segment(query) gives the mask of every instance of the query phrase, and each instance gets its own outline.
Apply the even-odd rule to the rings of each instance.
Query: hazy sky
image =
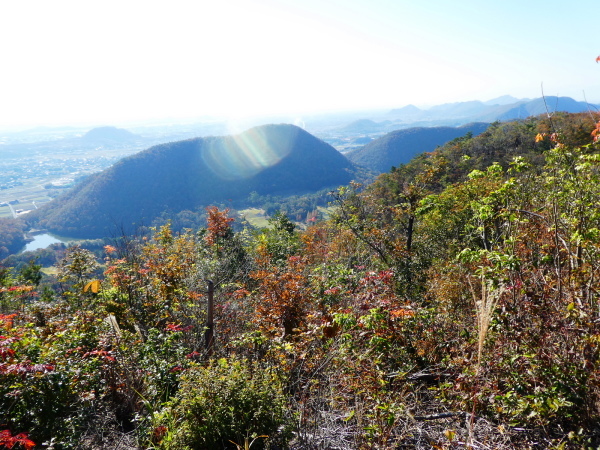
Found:
[[[213,115],[237,118],[253,114],[280,113],[300,115],[306,112],[435,104],[478,99],[486,100],[505,94],[529,98],[541,96],[541,83],[546,95],[565,95],[582,101],[584,91],[589,102],[600,102],[600,64],[594,62],[600,51],[596,0],[494,0],[127,0],[5,0],[0,5],[0,127],[69,124],[118,124],[124,121],[163,118],[179,118]]]

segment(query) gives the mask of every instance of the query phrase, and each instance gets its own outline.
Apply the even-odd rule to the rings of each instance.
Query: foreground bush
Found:
[[[282,383],[274,371],[244,360],[219,359],[211,362],[208,366],[191,369],[182,379],[179,393],[170,406],[159,415],[154,432],[154,438],[163,449],[203,449],[236,448],[236,444],[243,446],[245,442],[257,438],[251,448],[266,448],[267,442],[271,445],[285,446],[290,437],[289,419],[285,412],[286,401],[282,389]]]

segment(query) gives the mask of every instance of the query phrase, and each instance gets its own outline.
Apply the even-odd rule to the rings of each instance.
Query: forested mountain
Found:
[[[544,164],[545,152],[554,145],[549,138],[555,129],[560,129],[560,137],[565,146],[576,147],[587,145],[591,143],[590,129],[593,129],[593,118],[588,114],[558,113],[549,118],[545,115],[507,122],[496,122],[490,125],[477,136],[466,135],[450,141],[429,153],[422,153],[416,156],[407,163],[390,172],[381,174],[378,179],[379,183],[392,177],[402,178],[401,184],[411,181],[421,173],[429,171],[432,163],[437,164],[435,180],[431,182],[441,189],[453,183],[465,181],[469,173],[475,170],[483,170],[495,163],[506,169],[515,158],[521,158],[535,169]]]
[[[475,123],[457,127],[419,127],[393,131],[371,142],[359,149],[348,152],[346,155],[350,161],[379,173],[387,172],[393,167],[409,162],[414,156],[420,153],[432,151],[437,147],[451,140],[469,133],[476,135],[482,132],[488,127],[488,123]]]
[[[156,146],[121,161],[105,171],[91,176],[62,196],[31,214],[31,218],[47,229],[70,236],[101,237],[122,228],[128,231],[141,224],[147,225],[163,211],[177,212],[187,209],[192,210],[201,206],[238,200],[247,197],[250,192],[275,195],[310,192],[346,184],[354,177],[356,167],[332,147],[294,125],[268,125],[255,128],[234,136],[199,138]]]

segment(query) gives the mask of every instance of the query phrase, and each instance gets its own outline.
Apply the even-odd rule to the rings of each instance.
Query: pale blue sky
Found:
[[[521,97],[540,97],[543,82],[545,95],[563,95],[582,100],[584,91],[589,102],[600,102],[600,64],[594,62],[600,51],[596,2],[589,0],[567,1],[405,0],[160,0],[26,0],[3,2],[0,7],[0,129],[16,126],[87,124],[117,124],[127,121],[167,118],[187,118],[212,115],[239,118],[254,114],[302,114],[314,111],[400,107],[408,104],[427,105],[470,100],[486,100],[505,94]]]

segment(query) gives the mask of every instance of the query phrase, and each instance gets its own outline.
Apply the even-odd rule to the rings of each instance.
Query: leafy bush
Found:
[[[286,403],[282,388],[282,381],[272,369],[260,367],[255,363],[239,359],[211,361],[208,366],[194,368],[183,377],[178,396],[157,418],[154,436],[162,433],[160,444],[164,449],[202,449],[233,448],[255,438],[253,448],[264,448],[267,441],[272,444],[285,445],[290,437],[289,419],[285,414]]]

